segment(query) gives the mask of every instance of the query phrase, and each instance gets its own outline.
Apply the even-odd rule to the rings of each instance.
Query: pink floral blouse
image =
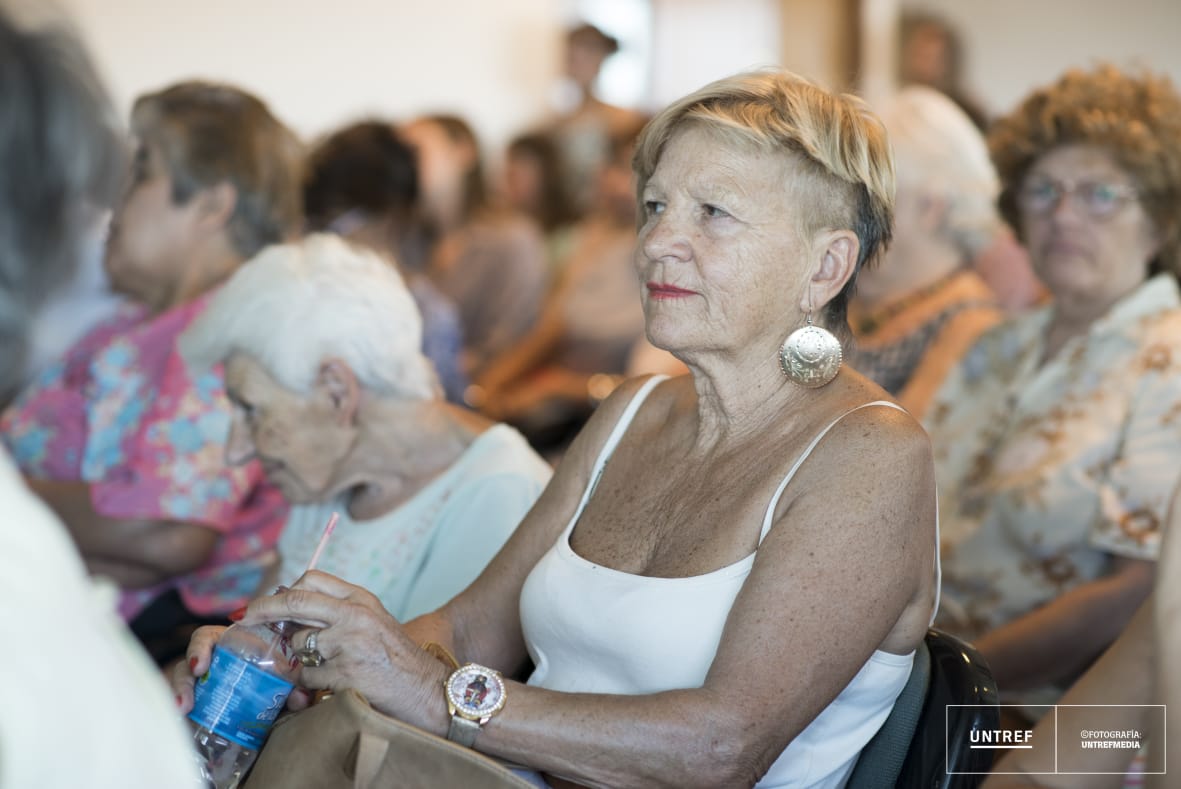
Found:
[[[0,435],[23,473],[32,478],[89,482],[94,511],[111,518],[168,520],[198,523],[221,533],[208,563],[189,574],[147,589],[123,590],[120,613],[129,621],[157,596],[175,586],[189,610],[201,615],[224,613],[244,604],[256,589],[267,566],[274,560],[274,547],[285,520],[287,506],[278,490],[266,483],[260,465],[228,466],[224,455],[231,414],[219,369],[191,375],[175,348],[177,337],[203,311],[207,296],[151,318],[142,307],[129,305],[85,335],[61,361],[50,366],[0,417]]]

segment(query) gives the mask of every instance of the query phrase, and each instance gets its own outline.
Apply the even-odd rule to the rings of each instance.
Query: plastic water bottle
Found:
[[[269,623],[253,626],[233,625],[226,630],[214,648],[210,668],[194,685],[194,708],[189,715],[201,775],[211,789],[235,789],[254,761],[275,719],[282,710],[298,676],[300,664],[290,644],[290,636],[298,626],[291,623]]]

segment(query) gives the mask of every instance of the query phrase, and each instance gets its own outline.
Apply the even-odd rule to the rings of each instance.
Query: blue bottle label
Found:
[[[220,648],[215,646],[210,668],[196,683],[194,693],[194,706],[189,719],[225,738],[251,750],[259,749],[293,688],[293,684],[266,672],[257,666]]]

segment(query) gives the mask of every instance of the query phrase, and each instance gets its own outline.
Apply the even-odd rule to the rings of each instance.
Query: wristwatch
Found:
[[[445,696],[451,720],[446,739],[471,748],[483,725],[505,706],[506,694],[504,680],[498,671],[473,663],[469,663],[455,670],[444,683]]]

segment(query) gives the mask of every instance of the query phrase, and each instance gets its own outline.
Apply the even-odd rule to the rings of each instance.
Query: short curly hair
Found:
[[[1167,271],[1181,279],[1181,96],[1167,77],[1145,73],[1134,76],[1106,63],[1090,71],[1075,69],[1066,72],[1057,82],[1034,92],[1010,114],[996,121],[988,137],[990,152],[1003,185],[998,204],[1002,215],[1024,238],[1016,196],[1030,167],[1051,150],[1064,145],[1088,145],[1106,149],[1139,186],[1141,203],[1153,223],[1162,243],[1157,256],[1149,263],[1152,273]]]

